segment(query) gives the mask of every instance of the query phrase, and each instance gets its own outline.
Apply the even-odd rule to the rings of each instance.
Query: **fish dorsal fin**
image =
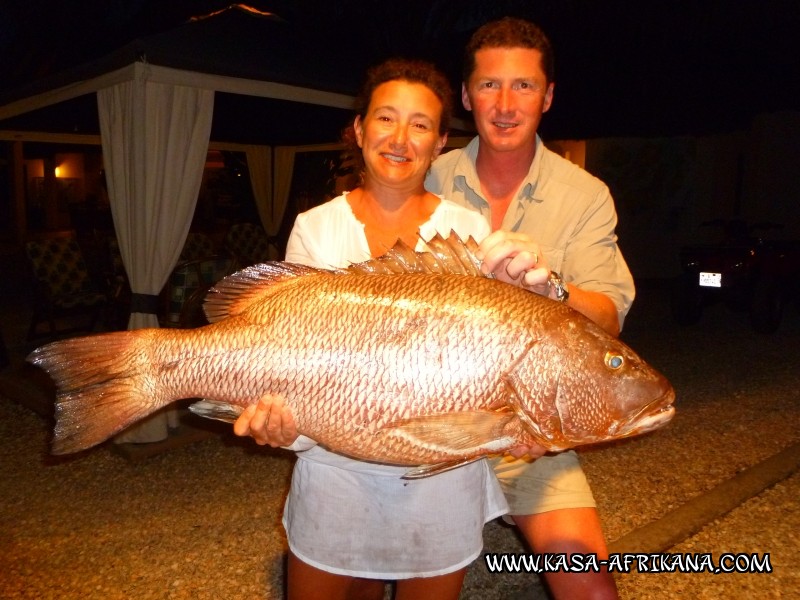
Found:
[[[484,276],[480,271],[481,261],[474,256],[479,244],[470,236],[465,243],[456,233],[451,231],[447,239],[438,233],[428,241],[422,240],[427,250],[419,253],[400,240],[385,254],[377,258],[351,265],[348,269],[357,273],[380,274],[403,273],[436,273]]]
[[[326,273],[334,275],[361,274],[438,273],[484,276],[480,271],[480,260],[474,255],[479,245],[471,236],[465,242],[452,230],[447,238],[438,233],[427,242],[423,240],[427,251],[417,252],[400,239],[386,254],[380,257],[351,265],[346,269],[321,269],[293,263],[273,261],[250,266],[223,279],[210,289],[203,306],[206,317],[211,324],[228,317],[239,314],[266,296],[276,292],[286,281],[313,274]]]
[[[239,314],[264,297],[273,293],[280,289],[282,283],[309,275],[329,272],[324,270],[298,264],[274,261],[253,265],[224,278],[213,286],[208,292],[203,307],[206,317],[210,323],[215,323],[227,317]]]
[[[426,243],[430,252],[422,253],[422,259],[426,260],[426,255],[431,255],[437,259],[441,269],[435,272],[461,274],[482,277],[486,276],[480,271],[481,261],[475,255],[478,248],[477,242],[471,236],[464,242],[456,233],[451,231],[447,239],[438,234]]]

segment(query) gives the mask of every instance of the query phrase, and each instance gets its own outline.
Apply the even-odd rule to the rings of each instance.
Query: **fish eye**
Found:
[[[610,369],[616,370],[622,367],[624,363],[624,359],[621,355],[611,352],[607,352],[605,356],[605,363]]]

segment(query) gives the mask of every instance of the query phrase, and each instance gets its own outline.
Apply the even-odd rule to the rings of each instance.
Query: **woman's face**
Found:
[[[374,89],[364,120],[357,116],[354,123],[357,143],[362,150],[365,166],[365,182],[370,183],[380,182],[395,187],[400,185],[421,186],[431,162],[439,154],[447,139],[447,135],[439,136],[439,129],[442,104],[433,92],[426,85],[393,79],[380,85]]]

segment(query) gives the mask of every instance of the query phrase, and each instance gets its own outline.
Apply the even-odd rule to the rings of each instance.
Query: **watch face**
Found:
[[[550,279],[549,282],[551,287],[555,292],[555,300],[562,302],[566,302],[569,296],[568,290],[560,275],[556,271],[551,271]]]

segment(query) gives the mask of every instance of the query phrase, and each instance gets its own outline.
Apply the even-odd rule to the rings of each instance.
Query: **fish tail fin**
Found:
[[[150,339],[140,331],[123,331],[64,340],[48,344],[33,351],[27,358],[28,362],[43,368],[56,382],[55,423],[52,453],[57,455],[77,452],[99,444],[133,423],[149,415],[167,403],[166,398],[154,397],[153,386],[147,386],[148,371],[152,371],[146,351]]]

